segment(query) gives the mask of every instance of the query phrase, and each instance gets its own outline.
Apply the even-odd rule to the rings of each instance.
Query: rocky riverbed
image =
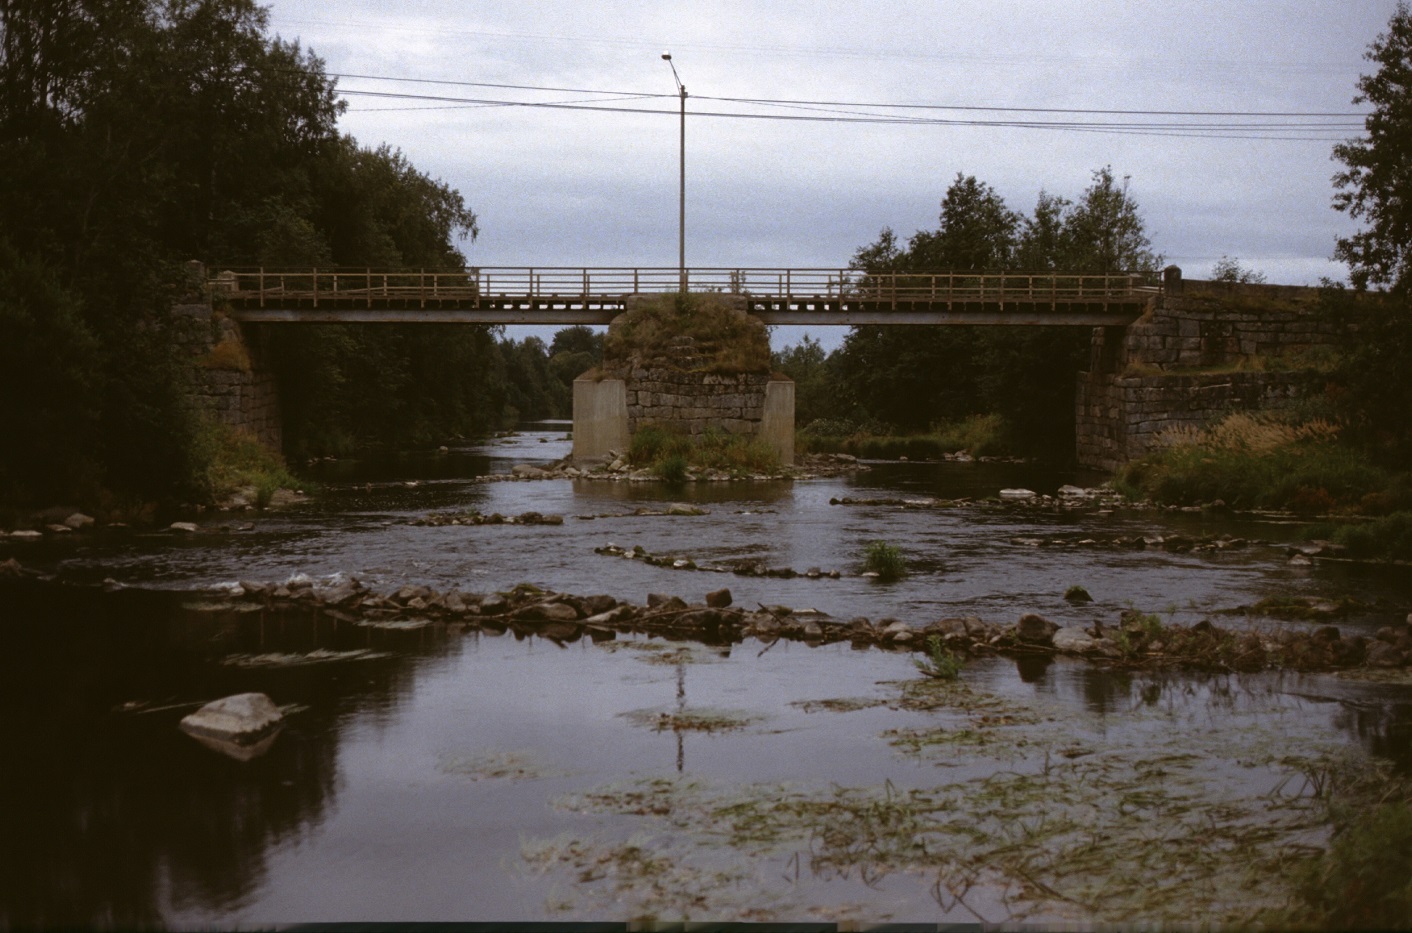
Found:
[[[221,600],[254,602],[273,610],[311,609],[341,620],[374,625],[408,625],[436,621],[449,623],[465,631],[486,629],[571,643],[583,637],[601,641],[622,633],[637,633],[729,644],[750,638],[766,641],[784,639],[820,646],[839,642],[940,655],[1073,656],[1107,666],[1238,671],[1289,669],[1304,671],[1406,668],[1412,661],[1412,615],[1402,625],[1381,627],[1374,636],[1344,635],[1332,624],[1305,631],[1283,628],[1232,629],[1204,620],[1192,626],[1165,624],[1157,616],[1127,609],[1112,619],[1095,618],[1089,626],[1060,625],[1036,613],[1026,613],[1010,623],[972,617],[915,620],[854,618],[841,621],[818,611],[779,605],[735,606],[729,588],[711,591],[698,603],[671,594],[651,593],[642,605],[605,595],[561,594],[525,583],[507,591],[484,594],[411,585],[377,593],[354,578],[322,585],[306,578],[281,583],[246,581],[207,594],[218,599],[208,604],[212,611],[225,607]]]

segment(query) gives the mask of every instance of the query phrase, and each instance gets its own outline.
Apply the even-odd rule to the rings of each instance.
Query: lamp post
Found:
[[[687,90],[680,81],[670,52],[664,52],[661,57],[669,64],[679,91],[680,103],[680,170],[679,193],[679,289],[684,295],[687,291],[687,277],[685,259],[685,180],[686,176],[685,159],[685,123]]]

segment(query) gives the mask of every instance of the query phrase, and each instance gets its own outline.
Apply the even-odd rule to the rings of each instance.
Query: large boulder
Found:
[[[515,611],[511,617],[517,621],[540,621],[552,623],[570,623],[576,621],[579,617],[579,612],[575,607],[565,602],[551,600],[527,606]]]
[[[283,715],[270,698],[263,693],[246,693],[226,697],[207,704],[181,720],[179,728],[205,745],[239,760],[249,760],[268,750],[283,722]]]
[[[1098,641],[1077,626],[1059,628],[1051,635],[1051,644],[1057,651],[1069,653],[1084,653],[1095,650],[1099,647]]]

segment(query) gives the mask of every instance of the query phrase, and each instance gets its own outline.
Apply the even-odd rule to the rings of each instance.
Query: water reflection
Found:
[[[273,848],[312,833],[335,805],[339,783],[336,765],[341,711],[405,690],[406,664],[392,659],[365,662],[357,670],[312,666],[279,671],[238,673],[216,662],[231,650],[295,652],[365,640],[351,633],[335,634],[330,621],[182,611],[167,594],[62,589],[5,588],[5,626],[0,631],[0,746],[8,750],[0,775],[0,835],[9,854],[0,877],[0,928],[44,926],[158,926],[170,905],[222,912],[240,907],[265,881],[265,855]],[[308,710],[292,716],[267,754],[246,764],[215,754],[177,731],[176,721],[197,703],[254,685],[283,703],[306,703]],[[117,712],[119,706],[144,700],[154,712]]]

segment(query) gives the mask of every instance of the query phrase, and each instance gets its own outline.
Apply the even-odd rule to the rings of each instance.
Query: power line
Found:
[[[1354,111],[1225,111],[1057,108],[979,105],[759,98],[692,95],[693,99],[732,103],[780,106],[791,105],[825,107],[866,107],[880,109],[946,110],[985,112],[1015,112],[1094,115],[1252,117],[1363,118],[1366,114]],[[641,98],[676,98],[677,94],[484,82],[328,72],[326,76],[343,79],[441,85],[452,87],[473,87],[567,93],[580,93]]]
[[[1244,122],[1238,123],[1143,121],[1022,120],[1009,117],[990,119],[848,113],[832,111],[819,113],[756,113],[736,111],[696,110],[692,116],[726,119],[883,125],[996,127],[1115,133],[1126,135],[1148,135],[1264,140],[1321,141],[1345,138],[1346,132],[1337,137],[1306,135],[1272,135],[1276,132],[1320,130],[1330,133],[1363,127],[1361,122]],[[673,110],[644,107],[614,106],[584,101],[533,101],[496,98],[479,98],[350,89],[338,92],[345,95],[477,107],[515,107],[651,115],[677,115]],[[994,108],[1002,112],[1090,113],[1085,111],[1032,111],[1028,108]],[[1158,112],[1130,111],[1106,115],[1162,115]],[[608,100],[614,103],[625,98],[615,97]],[[637,95],[646,98],[667,95]],[[1246,116],[1265,116],[1251,112]]]

